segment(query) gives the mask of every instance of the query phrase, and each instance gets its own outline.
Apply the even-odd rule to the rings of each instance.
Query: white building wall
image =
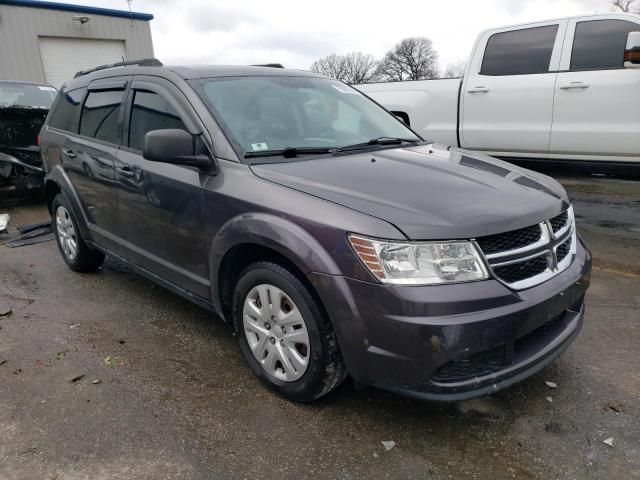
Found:
[[[0,80],[22,80],[38,82],[46,82],[40,51],[39,37],[67,37],[91,39],[112,39],[124,41],[127,60],[154,57],[153,47],[149,21],[137,20],[99,15],[0,4]],[[84,15],[92,18],[85,25],[71,19],[76,15]]]

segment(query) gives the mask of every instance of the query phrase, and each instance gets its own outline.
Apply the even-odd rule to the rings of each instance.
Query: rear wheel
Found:
[[[241,275],[235,288],[233,306],[233,319],[242,353],[256,375],[269,387],[289,399],[299,401],[310,401],[325,395],[344,380],[346,373],[332,326],[310,291],[292,272],[272,262],[259,262],[248,267]]]
[[[103,263],[105,256],[103,253],[89,248],[84,241],[78,228],[77,223],[63,195],[59,193],[54,199],[52,205],[52,225],[56,238],[59,250],[63,258],[71,270],[79,272],[89,272],[97,270]]]

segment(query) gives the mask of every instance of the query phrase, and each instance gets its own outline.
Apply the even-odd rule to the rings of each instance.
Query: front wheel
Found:
[[[105,256],[103,253],[89,248],[84,241],[79,231],[77,222],[73,216],[64,196],[59,193],[54,199],[52,205],[52,224],[59,250],[63,258],[70,269],[79,272],[89,272],[97,270],[103,263]]]
[[[269,262],[259,262],[248,267],[241,275],[235,287],[233,306],[233,319],[242,353],[256,375],[273,390],[289,399],[304,402],[314,400],[326,394],[341,383],[347,375],[333,328],[310,291],[296,275],[279,265]]]

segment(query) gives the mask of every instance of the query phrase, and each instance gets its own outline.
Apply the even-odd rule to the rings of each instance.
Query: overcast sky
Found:
[[[307,69],[314,60],[332,53],[365,52],[380,57],[402,39],[409,36],[425,36],[431,39],[440,55],[440,67],[468,57],[476,35],[483,29],[518,23],[582,14],[612,11],[608,0],[396,0],[383,2],[338,0],[239,0],[214,2],[203,0],[132,0],[132,10],[153,14],[155,18],[151,23],[156,57],[167,64],[243,64],[279,62],[288,67]],[[127,0],[67,0],[72,3],[127,10]]]

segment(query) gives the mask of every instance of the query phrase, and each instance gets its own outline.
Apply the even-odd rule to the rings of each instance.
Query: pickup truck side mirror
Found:
[[[180,165],[193,166],[202,169],[207,169],[211,167],[213,162],[209,156],[196,153],[194,136],[184,130],[178,129],[161,129],[147,132],[144,139],[143,158],[150,161]]]
[[[624,57],[624,67],[632,69],[640,69],[640,32],[630,32],[627,38],[627,42]]]

